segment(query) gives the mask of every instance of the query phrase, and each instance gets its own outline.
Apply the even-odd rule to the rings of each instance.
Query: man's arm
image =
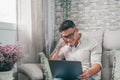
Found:
[[[101,65],[99,64],[94,64],[91,66],[92,67],[87,70],[83,71],[83,74],[79,75],[78,77],[79,79],[83,79],[88,80],[89,77],[92,76],[97,73],[101,70]]]
[[[55,49],[51,54],[49,57],[50,60],[58,60],[58,55],[60,51],[60,49]]]
[[[50,60],[58,60],[59,58],[59,54],[62,47],[64,47],[65,43],[63,39],[61,38],[59,41],[59,42],[54,50],[49,57]]]
[[[93,64],[91,68],[88,69],[89,75],[90,76],[92,76],[97,73],[101,70],[101,65],[99,64]]]
[[[91,66],[90,68],[84,71],[83,72],[82,74],[78,76],[78,78],[87,80],[88,78],[98,73],[101,69],[101,61],[102,49],[101,45],[96,41],[94,41],[94,44],[92,45],[94,45],[91,49],[91,54],[90,59],[92,60],[90,60],[92,65]]]

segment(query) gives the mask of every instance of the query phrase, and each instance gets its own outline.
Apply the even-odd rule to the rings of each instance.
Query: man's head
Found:
[[[63,22],[59,28],[60,34],[61,32],[61,37],[65,42],[66,44],[70,44],[72,46],[77,45],[78,39],[79,39],[78,28],[77,29],[73,21],[71,20],[67,20]]]

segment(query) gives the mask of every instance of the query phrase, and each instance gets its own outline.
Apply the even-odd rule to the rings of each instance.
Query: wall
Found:
[[[120,30],[120,13],[119,15],[120,11],[120,0],[72,0],[71,7],[71,13],[69,17],[69,19],[72,19],[76,24],[79,29],[117,29],[119,28]],[[57,36],[59,35],[58,30],[58,28],[61,22],[63,21],[62,16],[62,9],[60,5],[61,5],[61,0],[55,0],[55,7],[56,5],[55,14],[55,23],[56,21],[55,33],[56,34],[55,38],[57,42],[58,38]]]

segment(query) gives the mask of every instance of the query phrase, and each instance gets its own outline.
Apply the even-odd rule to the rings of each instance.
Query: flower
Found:
[[[11,70],[13,66],[18,59],[20,59],[20,53],[21,55],[20,48],[18,45],[14,44],[8,44],[10,45],[0,46],[0,71],[7,71]]]

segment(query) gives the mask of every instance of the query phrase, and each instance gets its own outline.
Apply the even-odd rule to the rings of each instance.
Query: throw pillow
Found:
[[[41,52],[40,55],[41,59],[41,63],[43,70],[43,71],[45,78],[44,80],[53,80],[50,68],[49,63],[47,58],[43,52]]]
[[[113,66],[113,80],[120,80],[120,50],[113,50],[112,53],[114,55]]]

